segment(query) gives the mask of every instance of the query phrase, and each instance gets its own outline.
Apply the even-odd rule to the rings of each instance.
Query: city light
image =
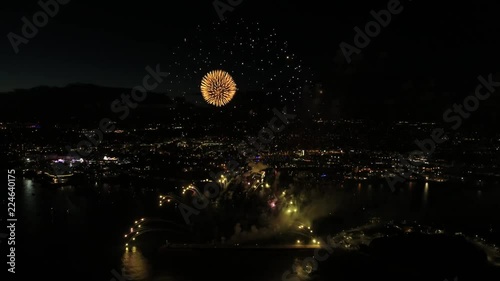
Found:
[[[34,240],[25,248],[38,253],[35,246],[48,244],[43,238],[57,230],[66,240],[84,233],[90,242],[72,248],[65,243],[52,243],[50,251],[59,255],[52,275],[66,275],[67,269],[78,269],[78,261],[99,259],[80,271],[91,276],[119,279],[117,271],[137,281],[181,276],[183,280],[213,279],[224,279],[236,269],[250,276],[232,275],[232,279],[272,280],[275,275],[282,279],[321,280],[344,277],[351,279],[378,279],[389,276],[413,276],[425,272],[430,258],[439,256],[446,262],[432,266],[441,273],[455,267],[470,272],[500,266],[499,245],[500,184],[500,132],[498,128],[500,100],[483,101],[500,88],[500,73],[492,68],[500,40],[494,40],[495,9],[473,2],[461,6],[465,13],[435,13],[432,6],[388,2],[388,10],[371,11],[375,21],[354,30],[354,47],[336,38],[353,30],[349,23],[361,24],[349,5],[330,10],[320,4],[243,8],[228,21],[199,21],[201,15],[213,18],[204,7],[191,3],[175,12],[182,23],[157,7],[119,4],[108,7],[87,5],[88,10],[102,10],[104,15],[81,36],[81,28],[69,29],[80,42],[70,54],[50,51],[63,37],[33,49],[40,53],[53,53],[54,57],[34,61],[19,55],[17,64],[7,57],[7,66],[30,70],[46,69],[37,77],[22,77],[22,71],[4,71],[4,107],[1,112],[0,133],[7,142],[2,144],[10,202],[8,210],[9,226],[0,231],[0,244],[9,242],[11,268],[26,255],[19,237]],[[350,64],[351,56],[365,48],[369,40],[403,8],[414,15],[428,15],[446,23],[463,16],[467,29],[456,29],[449,39],[464,38],[451,54],[424,48],[433,60],[419,60],[412,52],[429,46],[447,47],[438,28],[428,28],[416,36],[386,36],[383,46],[372,46]],[[29,17],[41,23],[43,12],[23,15],[11,14],[14,25],[7,35],[16,52],[36,31]],[[124,31],[155,30],[137,38],[134,48],[120,42],[123,36],[94,36],[112,33],[123,14],[134,14]],[[236,7],[235,0],[214,0],[217,13],[226,13]],[[255,11],[282,22],[278,27],[265,20],[258,23],[245,17]],[[325,12],[325,21],[335,28],[335,47],[330,43],[331,35],[312,10]],[[400,41],[413,49],[395,54],[383,48]],[[74,64],[82,60],[79,51],[88,52],[93,68]],[[45,14],[58,11],[57,0],[45,0]],[[388,264],[395,260],[404,265],[395,275]],[[37,222],[31,234],[21,225],[24,214],[24,222]],[[464,67],[442,62],[443,53],[458,62]],[[23,200],[36,207],[33,212],[22,212]],[[101,75],[111,65],[121,71],[115,75]],[[117,48],[88,48],[88,42],[101,44]],[[374,7],[354,4],[361,14]],[[137,85],[127,78],[144,73]],[[403,24],[420,25],[412,17]],[[127,54],[125,63],[116,54]],[[329,51],[317,52],[325,44]],[[417,257],[425,249],[428,257]],[[293,266],[284,269],[283,260]],[[205,262],[215,265],[198,267]],[[136,64],[147,60],[149,65]]]

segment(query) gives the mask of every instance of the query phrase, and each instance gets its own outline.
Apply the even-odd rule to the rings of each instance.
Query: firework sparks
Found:
[[[225,105],[231,101],[235,94],[237,89],[236,84],[230,74],[224,71],[220,70],[216,70],[208,73],[202,80],[201,86],[201,90],[203,97],[207,103],[220,107]]]

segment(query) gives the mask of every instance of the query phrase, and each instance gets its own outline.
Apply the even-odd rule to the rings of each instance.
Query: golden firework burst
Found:
[[[201,90],[203,97],[207,103],[219,107],[223,106],[230,102],[233,98],[237,90],[235,82],[229,73],[225,71],[221,70],[214,70],[205,75],[202,80],[201,85]]]

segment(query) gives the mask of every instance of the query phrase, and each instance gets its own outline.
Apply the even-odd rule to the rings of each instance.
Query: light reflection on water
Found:
[[[72,239],[58,248],[59,252],[67,245],[87,245],[89,237],[84,234],[90,229],[101,229],[106,242],[98,242],[89,246],[107,253],[114,251],[107,243],[118,239],[123,234],[111,232],[117,229],[128,229],[130,221],[137,218],[137,214],[143,212],[142,206],[150,206],[149,201],[140,196],[136,197],[131,195],[129,189],[110,190],[110,186],[102,186],[95,195],[90,189],[75,188],[68,186],[57,189],[51,188],[43,188],[31,180],[27,179],[23,182],[23,190],[18,192],[23,200],[18,200],[19,208],[23,211],[25,223],[37,236],[59,241],[68,236]],[[417,220],[421,210],[428,211],[430,217],[444,222],[459,220],[461,224],[466,226],[473,222],[480,226],[494,224],[499,220],[487,215],[498,211],[499,188],[479,190],[470,189],[451,191],[453,185],[429,183],[423,184],[410,182],[402,193],[394,195],[384,188],[366,182],[353,184],[352,186],[344,185],[342,189],[332,190],[339,199],[339,204],[346,204],[345,210],[352,210],[359,205],[368,205],[367,211],[370,216],[379,216],[383,218],[395,214],[404,218],[413,217]],[[162,264],[152,270],[151,264],[140,251],[131,249],[128,253],[116,252],[116,262],[107,256],[101,259],[114,265],[105,265],[104,274],[108,273],[110,268],[117,268],[121,257],[123,276],[130,280],[142,280],[191,281],[184,274],[171,277],[172,267],[165,268]],[[49,244],[27,239],[24,244],[33,249],[43,249],[38,252],[53,251],[44,247]],[[130,213],[130,219],[121,221],[114,219],[114,209]],[[289,261],[275,268],[278,275],[289,269],[293,262]],[[123,195],[128,201],[120,205],[115,202],[116,197]],[[86,246],[74,250],[75,254],[90,249]],[[412,198],[416,198],[417,209],[412,209]],[[266,274],[271,275],[269,271],[255,267]],[[129,212],[132,206],[140,206]],[[156,202],[156,193],[151,200]],[[56,228],[52,231],[48,226]],[[55,212],[50,212],[53,206]],[[266,264],[272,262],[266,259]]]
[[[145,257],[138,250],[134,252],[132,250],[123,254],[122,261],[122,269],[121,274],[123,278],[129,281],[187,281],[210,280],[214,279],[222,281],[225,280],[240,280],[249,281],[258,280],[281,281],[284,273],[290,271],[289,277],[293,280],[301,281],[312,280],[308,272],[303,267],[306,256],[302,255],[295,255],[288,257],[282,261],[278,261],[258,255],[254,256],[252,261],[245,267],[243,263],[238,265],[236,269],[229,265],[224,272],[219,272],[221,264],[213,263],[206,260],[201,261],[201,264],[197,264],[198,260],[191,266],[181,265],[180,268],[172,269],[171,263],[163,263],[159,266],[153,268]],[[321,278],[316,276],[314,281],[325,281]],[[236,260],[243,253],[235,253]],[[265,261],[265,266],[263,267],[261,261]],[[186,261],[187,265],[191,261]],[[178,263],[175,267],[179,267]]]
[[[143,256],[141,252],[137,250],[135,246],[131,250],[125,251],[122,257],[122,266],[123,264],[122,272],[122,276],[128,280],[137,280],[135,281],[144,280],[150,280],[151,274],[151,267],[147,259]]]
[[[430,183],[426,182],[424,188],[423,198],[422,203],[423,208],[426,208],[427,207],[427,203],[429,194],[429,184]]]

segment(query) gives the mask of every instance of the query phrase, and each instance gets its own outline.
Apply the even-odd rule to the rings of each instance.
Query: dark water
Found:
[[[17,190],[17,208],[18,216],[17,245],[18,249],[16,266],[17,276],[36,276],[43,279],[60,280],[120,280],[115,274],[122,274],[131,280],[170,280],[174,281],[203,280],[292,280],[290,276],[283,279],[283,272],[291,270],[293,263],[313,254],[311,250],[296,251],[273,250],[179,251],[160,254],[156,251],[146,252],[136,248],[125,251],[124,234],[128,232],[134,221],[143,217],[160,217],[182,222],[178,211],[171,207],[158,208],[158,189],[124,188],[108,186],[73,187],[69,186],[56,188],[43,187],[26,178]],[[342,219],[335,223],[337,228],[353,228],[364,223],[367,217],[378,217],[385,221],[403,219],[439,225],[455,230],[494,236],[500,224],[500,188],[485,188],[481,190],[446,184],[421,184],[411,183],[395,194],[378,184],[358,183],[334,189],[336,201],[332,203],[332,209]],[[403,278],[413,280],[441,280],[445,277],[452,281],[453,274],[462,274],[462,280],[497,271],[481,264],[465,271],[456,270],[464,267],[451,265],[435,275],[431,264],[415,265],[427,257],[406,263],[398,259],[389,263],[385,262],[386,257],[368,255],[359,251],[337,251],[319,265],[318,271],[312,275],[312,280],[364,280],[378,277],[397,280]],[[433,245],[426,254],[433,256]],[[413,259],[411,252],[407,258]]]

